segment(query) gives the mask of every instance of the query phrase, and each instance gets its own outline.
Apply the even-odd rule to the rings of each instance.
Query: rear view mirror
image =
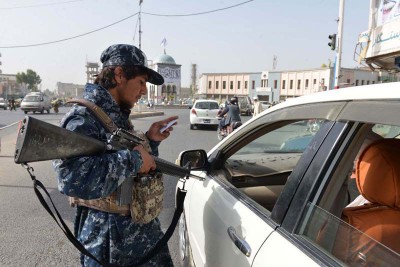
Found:
[[[185,167],[190,163],[191,169],[194,170],[199,169],[203,169],[207,164],[208,163],[207,156],[206,152],[203,150],[189,150],[187,151],[181,152],[180,156],[179,157],[179,162],[180,166]]]

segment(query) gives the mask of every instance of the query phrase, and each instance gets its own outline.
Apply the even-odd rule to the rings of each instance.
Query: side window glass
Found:
[[[332,163],[332,172],[325,177],[327,183],[322,183],[323,187],[318,189],[319,194],[309,201],[296,230],[296,234],[310,242],[330,257],[334,257],[342,264],[353,266],[400,266],[400,204],[400,174],[400,166],[397,161],[400,156],[400,142],[398,138],[400,131],[398,126],[375,124],[377,125],[362,125],[349,144],[345,144],[345,151],[337,157],[339,161]]]
[[[238,150],[225,161],[224,168],[226,172],[223,176],[234,186],[261,206],[271,212],[289,176],[299,160],[301,156],[317,132],[325,121],[324,120],[303,120],[285,125],[266,133],[242,147]]]

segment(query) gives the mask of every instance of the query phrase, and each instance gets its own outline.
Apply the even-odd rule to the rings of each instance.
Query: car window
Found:
[[[198,109],[219,109],[218,103],[214,102],[198,102],[195,104],[195,108]]]
[[[23,101],[26,102],[36,102],[40,101],[40,97],[38,96],[26,96]]]
[[[320,120],[302,120],[278,127],[266,133],[244,145],[228,158],[225,161],[224,168],[226,172],[225,177],[234,187],[238,188],[240,192],[249,197],[259,205],[271,212],[289,176],[307,147],[321,126],[326,121]]]
[[[329,257],[347,265],[354,266],[400,266],[400,244],[398,240],[400,236],[400,212],[397,202],[393,199],[399,199],[397,185],[400,181],[400,173],[397,160],[400,156],[400,142],[397,138],[400,131],[399,126],[378,124],[360,124],[347,143],[343,145],[344,151],[337,155],[337,161],[331,171],[322,179],[326,179],[316,195],[311,196],[304,211],[295,232],[300,237],[310,242]]]

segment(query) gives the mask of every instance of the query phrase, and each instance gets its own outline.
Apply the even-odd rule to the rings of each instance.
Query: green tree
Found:
[[[23,72],[21,73],[18,72],[16,76],[18,85],[19,84],[26,84],[28,85],[28,89],[32,91],[38,91],[38,86],[41,82],[42,81],[39,75],[34,71],[30,69],[27,69],[26,73]]]

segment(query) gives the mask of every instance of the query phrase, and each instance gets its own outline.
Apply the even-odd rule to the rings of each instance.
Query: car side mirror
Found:
[[[205,168],[208,163],[207,154],[205,150],[199,150],[189,150],[181,152],[178,159],[180,167],[186,167],[190,163],[191,168],[192,170],[196,170]]]

